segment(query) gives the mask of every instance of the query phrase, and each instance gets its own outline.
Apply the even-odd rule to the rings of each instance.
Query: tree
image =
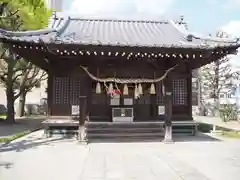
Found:
[[[47,79],[47,73],[31,63],[26,61],[22,59],[21,59],[15,64],[14,69],[15,67],[13,78],[12,76],[14,94],[13,99],[14,101],[19,98],[19,104],[17,112],[17,115],[21,117],[22,116],[24,115],[25,98],[26,98],[27,93],[40,84],[41,82],[42,81]],[[6,90],[8,85],[7,82],[7,78],[8,74],[7,69],[8,65],[4,62],[6,61],[1,61],[0,64],[0,69],[2,69],[1,73],[0,74],[2,81],[6,88]]]
[[[208,99],[210,98],[214,100],[213,108],[213,112],[214,116],[217,116],[219,112],[220,104],[219,98],[222,91],[231,93],[235,88],[236,90],[236,84],[237,83],[233,82],[239,78],[239,72],[235,71],[232,70],[229,57],[225,57],[223,58],[218,60],[207,65],[202,67],[200,73],[201,88],[201,92],[203,99]],[[216,36],[221,38],[226,37],[226,33],[219,32]]]
[[[1,81],[5,84],[6,89],[8,114],[7,117],[7,122],[11,123],[15,123],[14,114],[15,114],[14,105],[15,100],[23,94],[25,94],[34,87],[37,82],[42,78],[36,80],[37,75],[35,75],[41,71],[31,63],[26,62],[26,61],[14,53],[11,49],[7,47],[2,44],[0,48],[0,77]],[[33,30],[43,28],[47,25],[50,14],[51,15],[50,11],[46,8],[44,0],[1,0],[0,5],[0,28],[2,28],[14,31],[25,30]],[[18,94],[16,91],[18,88]]]
[[[49,18],[51,15],[51,11],[46,7],[45,0],[0,0],[0,17],[1,22],[0,23],[0,27],[3,28],[11,30],[35,30],[43,28],[47,26]],[[11,24],[11,20],[13,20],[13,19],[17,20],[21,26],[16,26]]]
[[[18,98],[19,95],[19,104],[17,112],[17,115],[21,117],[22,116],[24,115],[24,110],[26,97],[27,93],[33,89],[35,87],[39,86],[40,82],[47,79],[47,73],[36,66],[29,62],[28,63],[25,67],[26,70],[24,72],[20,72],[23,74],[17,82],[18,90],[18,94],[15,95],[15,98]]]

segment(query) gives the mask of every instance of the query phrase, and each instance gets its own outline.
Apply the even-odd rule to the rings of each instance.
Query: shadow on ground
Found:
[[[30,117],[26,118],[16,118],[16,123],[14,124],[7,124],[3,121],[0,121],[0,137],[5,137],[10,136],[15,134],[20,133],[24,131],[30,131],[41,128],[42,127],[41,122],[45,120],[47,118],[43,117]]]
[[[45,138],[41,137],[37,138],[28,138],[15,142],[11,142],[11,143],[0,146],[0,153],[5,152],[13,151],[17,152],[21,152],[29,149],[36,148],[40,146],[50,146],[54,144],[52,143],[59,143],[64,141],[77,141],[71,136],[60,136],[62,137],[50,138]]]
[[[77,142],[76,137],[75,139],[73,135],[68,135],[54,136],[49,138],[45,138],[44,134],[43,136],[43,131],[36,131],[37,134],[33,133],[27,136],[12,142],[11,143],[0,146],[0,153],[3,152],[13,151],[17,152],[21,152],[29,149],[36,148],[40,146],[53,146],[57,143],[66,142],[64,141],[71,142]],[[145,139],[143,138],[139,139],[135,139],[130,137],[122,139],[118,138],[112,139],[103,139],[97,140],[93,139],[88,141],[88,143],[139,143],[152,142],[161,143],[163,140],[163,136],[161,139],[161,137],[154,139]],[[173,136],[173,141],[177,143],[190,142],[212,142],[223,141],[221,140],[213,137],[206,134],[201,133],[197,133],[197,135],[195,136]]]
[[[7,162],[1,162],[0,160],[0,168],[3,167],[6,169],[10,169],[13,165],[13,163]]]

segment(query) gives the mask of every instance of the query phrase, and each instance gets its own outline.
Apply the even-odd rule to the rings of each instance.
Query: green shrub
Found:
[[[21,132],[11,136],[0,138],[0,143],[9,143],[14,140],[22,137],[30,133],[30,131],[23,131],[25,132]]]
[[[225,104],[220,106],[222,107],[219,109],[220,113],[220,118],[225,122],[231,121],[234,120],[238,120],[238,113],[237,108],[233,105],[229,104]]]
[[[240,133],[239,132],[229,131],[223,131],[222,134],[222,136],[232,138],[240,138]]]
[[[212,129],[214,127],[210,124],[200,123],[198,126],[198,131],[205,133],[209,133]]]

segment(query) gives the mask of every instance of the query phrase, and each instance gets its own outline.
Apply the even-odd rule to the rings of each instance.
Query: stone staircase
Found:
[[[164,134],[164,131],[163,126],[159,125],[161,124],[151,123],[113,123],[101,122],[94,123],[89,121],[86,125],[86,131],[88,141],[93,141],[100,140],[98,141],[115,140],[124,140],[128,141],[133,140],[147,140],[158,139],[162,138]]]
[[[164,122],[162,121],[153,122],[152,120],[148,122],[123,122],[119,123],[115,122],[86,122],[85,126],[86,128],[86,137],[89,142],[96,141],[102,142],[107,141],[161,141],[164,136]],[[69,119],[62,119],[56,118],[54,119],[50,119],[43,122],[42,123],[45,133],[49,136],[56,135],[73,136],[77,136],[79,126],[78,121],[73,120]],[[196,131],[197,123],[193,121],[172,121],[173,131],[173,136],[185,135],[194,135]]]
[[[87,122],[86,127],[86,131],[87,139],[89,142],[94,141],[109,141],[113,140],[128,141],[134,141],[138,140],[143,141],[160,141],[163,139],[164,135],[164,123],[162,122],[135,122],[131,123],[127,122],[125,123],[101,122]],[[173,123],[173,135],[194,135],[195,131],[195,124],[193,123]]]

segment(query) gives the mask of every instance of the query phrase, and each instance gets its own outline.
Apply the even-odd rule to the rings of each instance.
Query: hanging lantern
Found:
[[[138,86],[138,92],[141,96],[143,93],[142,85],[140,83]]]
[[[135,85],[134,97],[135,99],[139,98],[139,94],[137,85]]]
[[[110,93],[113,92],[113,84],[111,82],[108,88],[108,92]]]
[[[98,82],[96,86],[96,94],[100,94],[101,92],[101,84]]]
[[[124,84],[123,93],[123,95],[128,95],[129,91],[128,93],[128,88],[127,84]]]
[[[156,94],[155,86],[152,82],[149,93],[152,94]]]

